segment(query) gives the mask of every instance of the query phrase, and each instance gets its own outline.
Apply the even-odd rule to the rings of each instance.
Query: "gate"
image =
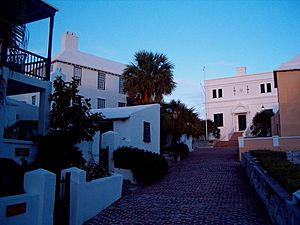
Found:
[[[107,170],[109,169],[108,167],[109,151],[109,147],[104,148],[106,149],[100,149],[99,154],[99,163],[101,167]]]
[[[70,217],[70,187],[71,173],[67,172],[64,177],[60,178],[61,177],[57,175],[56,190],[55,196],[54,217],[54,225],[69,225]]]

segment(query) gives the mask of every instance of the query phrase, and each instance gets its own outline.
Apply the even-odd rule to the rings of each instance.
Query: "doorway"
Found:
[[[239,115],[238,116],[238,129],[239,131],[243,131],[245,130],[247,126],[246,116],[245,114],[241,114]]]

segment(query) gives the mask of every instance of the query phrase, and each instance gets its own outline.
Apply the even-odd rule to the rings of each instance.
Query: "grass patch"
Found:
[[[294,164],[289,161],[288,160],[285,152],[279,152],[268,150],[253,150],[249,152],[251,154],[255,157],[256,157],[259,162],[259,163],[270,175],[272,177],[280,183],[283,187],[285,189],[290,193],[292,193],[299,190],[300,188],[300,165],[298,164]]]

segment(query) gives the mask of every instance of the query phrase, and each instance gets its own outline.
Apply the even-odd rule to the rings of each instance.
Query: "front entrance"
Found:
[[[241,114],[239,115],[238,116],[238,130],[240,131],[244,131],[246,128],[247,127],[246,116],[245,114]]]

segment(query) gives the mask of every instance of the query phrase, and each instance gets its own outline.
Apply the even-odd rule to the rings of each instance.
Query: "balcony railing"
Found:
[[[47,58],[38,55],[23,49],[17,48],[16,48],[11,51],[8,50],[7,56],[5,57],[1,57],[2,63],[6,66],[13,70],[18,72],[23,73],[27,76],[34,77],[41,80],[49,80],[49,76],[47,73]]]

